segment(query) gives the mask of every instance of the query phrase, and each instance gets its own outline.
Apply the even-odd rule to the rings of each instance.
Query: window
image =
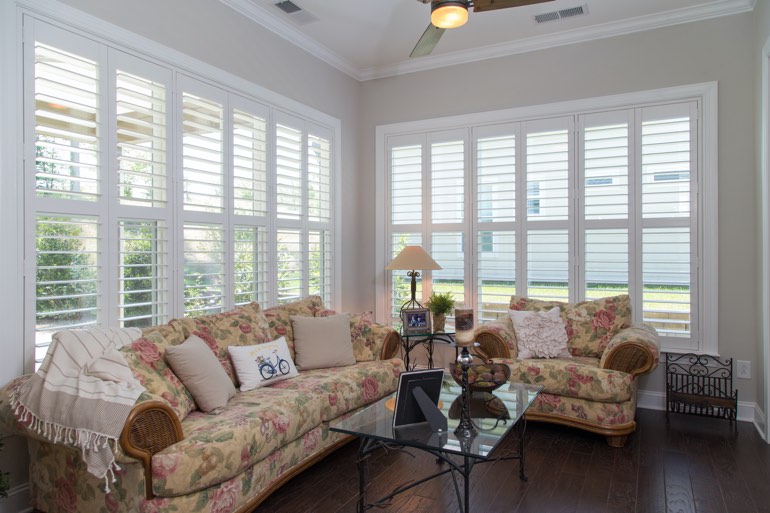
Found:
[[[596,111],[574,109],[574,104],[541,107],[549,114],[537,119],[528,108],[527,119],[517,120],[517,110],[453,118],[419,134],[408,123],[378,128],[378,143],[387,157],[378,170],[389,185],[383,204],[385,264],[407,240],[421,242],[443,269],[423,274],[421,300],[425,300],[433,290],[452,291],[459,300],[475,307],[481,323],[505,316],[511,294],[547,300],[576,301],[620,294],[631,295],[636,322],[648,322],[659,331],[665,351],[716,351],[716,333],[703,328],[716,316],[716,305],[708,292],[716,290],[716,275],[704,272],[706,266],[713,268],[716,257],[715,237],[711,237],[715,218],[707,207],[716,201],[714,158],[701,151],[705,134],[714,134],[709,124],[715,111],[715,93],[711,85],[593,100]],[[401,279],[394,272],[389,274],[390,316],[394,315]]]
[[[317,293],[333,308],[336,295],[334,140],[335,127],[296,114],[288,115],[264,103],[161,64],[124,53],[119,49],[26,16],[24,36],[30,48],[24,91],[32,97],[24,114],[30,144],[24,148],[30,166],[25,183],[26,237],[26,253],[36,255],[35,280],[27,280],[25,307],[34,314],[34,325],[24,326],[27,343],[35,347],[35,361],[40,364],[55,330],[74,327],[107,326],[142,327],[165,323],[173,316],[193,316],[219,312],[253,301],[274,304]]]

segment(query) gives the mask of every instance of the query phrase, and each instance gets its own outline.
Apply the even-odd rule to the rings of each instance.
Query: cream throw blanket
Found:
[[[55,333],[48,351],[37,373],[23,383],[12,393],[11,406],[18,421],[53,443],[62,443],[81,449],[88,472],[105,480],[105,488],[117,469],[114,451],[126,419],[137,398],[145,389],[134,377],[124,358],[118,349],[141,337],[141,330],[136,328],[106,329],[95,328],[86,330],[69,330]]]

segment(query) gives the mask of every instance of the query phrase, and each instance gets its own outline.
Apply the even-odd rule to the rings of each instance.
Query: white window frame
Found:
[[[718,339],[718,218],[717,196],[718,176],[717,104],[718,87],[716,81],[698,84],[543,105],[385,125],[376,127],[375,153],[376,227],[376,313],[379,321],[388,319],[389,275],[384,269],[390,259],[388,177],[389,141],[408,134],[414,137],[427,133],[457,129],[476,130],[483,127],[504,123],[523,122],[562,116],[574,116],[618,109],[629,109],[660,104],[694,101],[698,107],[698,121],[693,150],[699,171],[699,179],[691,182],[692,211],[698,214],[698,224],[690,234],[697,245],[699,261],[693,262],[695,283],[691,286],[697,295],[698,312],[693,312],[693,337],[687,347],[663,343],[661,350],[668,352],[692,352],[717,355],[719,350]],[[578,279],[571,275],[571,302],[577,299]],[[629,262],[629,282],[634,279],[630,274],[642,272]],[[471,274],[466,274],[466,294],[474,278]],[[526,206],[517,203],[517,219],[521,219],[521,212]],[[641,311],[641,302],[637,300],[633,305],[635,314]],[[577,273],[574,261],[570,266],[570,274]],[[570,210],[576,208],[574,199],[570,197]],[[517,188],[522,187],[525,182],[518,179]],[[518,278],[522,277],[523,269],[517,269]],[[521,176],[521,167],[517,166],[517,178]],[[575,244],[574,235],[570,235],[570,243]],[[517,244],[517,253],[525,249]],[[466,258],[470,258],[471,253],[466,248]],[[468,189],[465,194],[475,194]],[[633,205],[629,215],[634,215]],[[521,152],[517,148],[517,160]]]
[[[0,89],[4,93],[0,101],[0,132],[6,136],[0,144],[0,207],[8,221],[25,219],[24,196],[27,192],[20,170],[34,166],[34,159],[24,154],[24,118],[26,109],[19,100],[30,96],[25,89],[23,49],[25,34],[24,19],[46,23],[94,42],[106,52],[121,52],[170,71],[174,82],[183,74],[208,83],[233,95],[238,95],[266,106],[269,111],[268,124],[278,110],[292,115],[315,127],[321,127],[330,139],[331,219],[323,228],[330,231],[333,240],[331,303],[327,307],[339,309],[341,304],[341,184],[341,123],[338,119],[210,65],[63,4],[41,0],[14,0],[0,6],[3,47],[0,56],[2,68],[7,71],[0,79]],[[2,375],[11,376],[35,370],[34,336],[35,330],[34,309],[20,300],[25,290],[34,292],[35,272],[34,232],[30,235],[28,226],[17,228],[17,222],[5,222],[2,231],[7,240],[17,242],[13,250],[4,251],[1,258],[9,277],[18,277],[8,282],[12,288],[6,296],[15,299],[3,301],[14,318],[24,318],[25,322],[14,326],[7,335],[14,340],[25,340],[15,349],[17,357],[9,366],[0,368]],[[181,294],[181,254],[173,223],[168,228],[172,272],[168,282],[170,291],[168,317],[181,316],[183,306]],[[135,218],[131,213],[140,207],[126,206],[108,213],[106,208],[98,207],[104,228],[113,232],[106,244],[100,261],[117,261],[116,247],[112,247],[117,229],[116,220]],[[116,296],[118,268],[105,272],[100,294],[106,294],[108,301],[100,315],[100,325],[109,326],[117,322]],[[167,173],[175,174],[180,163],[173,161],[180,154],[174,126],[170,121],[169,145],[177,145],[169,153]],[[180,186],[178,177],[171,177],[168,192],[169,199],[174,198]],[[177,116],[174,105],[175,88],[169,91],[168,118]],[[109,177],[112,166],[107,166],[102,181],[102,191],[116,182]],[[168,214],[176,225],[181,225],[176,205],[171,204]],[[114,136],[110,135],[101,151],[113,151]],[[275,302],[274,292],[263,305],[272,306]],[[114,83],[114,76],[100,87],[105,88]],[[228,246],[228,255],[232,255],[232,248]]]

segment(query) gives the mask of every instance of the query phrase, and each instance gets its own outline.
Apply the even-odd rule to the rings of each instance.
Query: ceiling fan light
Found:
[[[431,23],[435,26],[441,28],[448,29],[460,27],[466,23],[468,19],[468,10],[466,2],[460,1],[455,2],[449,1],[444,2],[432,2]]]

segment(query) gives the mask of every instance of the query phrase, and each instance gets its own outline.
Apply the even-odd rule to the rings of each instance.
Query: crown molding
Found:
[[[538,36],[508,43],[493,45],[441,55],[405,60],[391,65],[359,68],[346,59],[302,33],[299,29],[283,20],[277,15],[249,0],[219,0],[224,4],[330,65],[359,81],[366,81],[478,61],[622,35],[752,11],[757,0],[716,0],[707,4],[610,23],[543,36]]]

